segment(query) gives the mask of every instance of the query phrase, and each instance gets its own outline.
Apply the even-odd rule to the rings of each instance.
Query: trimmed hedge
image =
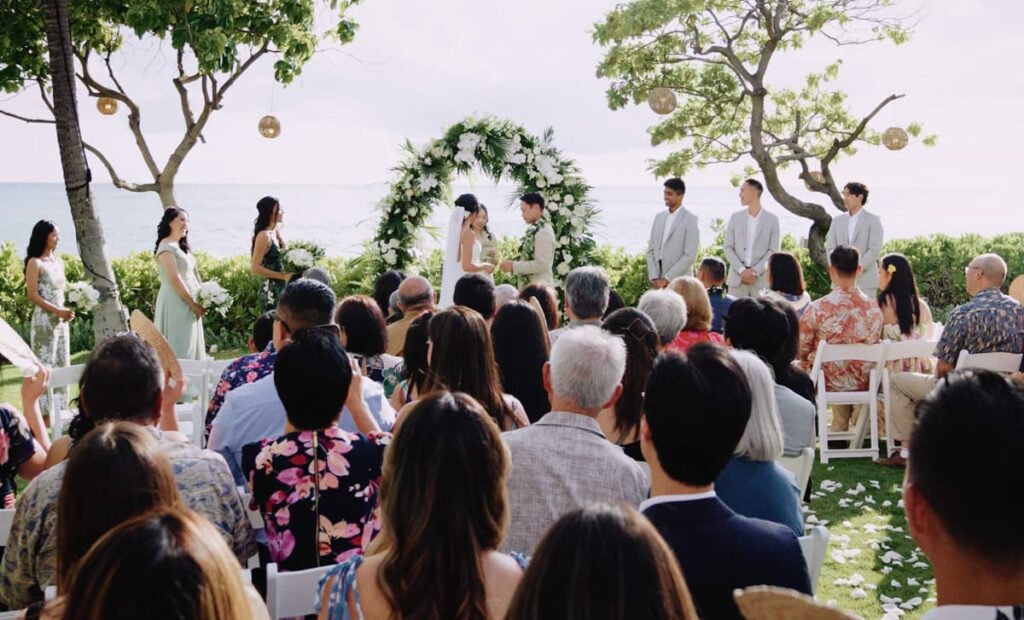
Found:
[[[884,252],[899,252],[911,259],[922,295],[929,301],[937,320],[943,321],[951,308],[966,301],[964,266],[976,255],[994,251],[1008,262],[1011,277],[1024,273],[1024,233],[1011,233],[988,238],[971,234],[958,237],[938,235],[888,241]],[[222,349],[245,346],[253,322],[263,309],[259,278],[250,273],[248,257],[217,258],[198,252],[196,261],[203,280],[218,280],[236,299],[224,318],[212,312],[204,320],[208,343]],[[152,254],[135,253],[112,261],[125,307],[139,309],[151,317],[159,285],[159,278]],[[0,315],[26,337],[32,306],[24,293],[23,257],[12,242],[0,243]],[[605,267],[613,286],[630,306],[648,289],[645,256],[606,246],[598,246],[592,253],[591,263]],[[334,289],[339,296],[371,292],[376,274],[370,272],[372,264],[365,255],[354,259],[329,257],[320,263],[332,276]],[[787,234],[782,241],[783,249],[794,253],[800,259],[811,296],[816,298],[828,293],[830,286],[827,271],[812,263],[805,248],[798,248],[795,240]],[[88,316],[79,316],[72,324],[72,351],[88,350],[93,346],[92,322]],[[420,272],[438,287],[441,279],[442,252],[436,249],[421,262]],[[82,263],[77,257],[63,255],[68,282],[83,280]],[[712,224],[717,236],[711,247],[702,247],[700,256],[715,255],[722,257],[723,223],[719,220]],[[509,257],[518,253],[518,239],[503,237],[500,242],[500,255]],[[495,283],[517,283],[512,276],[497,271]]]

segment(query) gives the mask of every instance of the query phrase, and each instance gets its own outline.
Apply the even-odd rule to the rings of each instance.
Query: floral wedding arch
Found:
[[[507,178],[516,182],[518,195],[536,191],[546,199],[545,220],[551,224],[557,240],[553,269],[559,281],[574,267],[584,263],[593,244],[590,228],[597,213],[589,197],[590,187],[584,182],[576,165],[552,146],[552,132],[549,128],[540,139],[511,121],[493,118],[468,118],[448,128],[441,138],[432,141],[421,148],[406,143],[407,158],[395,169],[397,176],[379,207],[383,213],[370,249],[380,271],[408,268],[418,257],[415,247],[416,233],[427,221],[434,204],[450,202],[452,173],[471,173],[475,168],[495,181]],[[527,231],[527,237],[536,232],[534,227]]]

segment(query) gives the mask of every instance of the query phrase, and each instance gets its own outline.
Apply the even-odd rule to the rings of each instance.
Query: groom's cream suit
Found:
[[[862,208],[856,215],[856,226],[852,225],[850,213],[844,213],[834,217],[826,238],[826,252],[830,255],[835,248],[841,245],[855,246],[860,254],[861,275],[857,281],[857,285],[864,293],[873,298],[879,286],[878,271],[878,261],[884,240],[884,232],[879,216]]]
[[[555,253],[555,238],[553,230],[550,224],[545,223],[538,229],[534,239],[534,250],[532,259],[513,261],[512,266],[512,274],[526,276],[529,284],[542,283],[554,286],[553,262]]]

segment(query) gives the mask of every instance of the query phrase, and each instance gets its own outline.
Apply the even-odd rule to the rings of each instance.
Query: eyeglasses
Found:
[[[972,265],[969,265],[964,268],[965,275],[969,274],[970,270],[974,269],[975,270],[981,271],[981,269],[977,267]]]

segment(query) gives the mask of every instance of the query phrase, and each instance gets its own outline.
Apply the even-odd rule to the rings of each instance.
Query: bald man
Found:
[[[897,373],[892,377],[891,416],[894,438],[902,442],[902,449],[877,462],[889,466],[904,467],[909,456],[908,440],[914,421],[914,413],[917,403],[929,393],[938,379],[954,369],[960,352],[964,350],[974,353],[1005,352],[1019,354],[1024,350],[1024,307],[1013,298],[1000,292],[1007,273],[1007,263],[997,254],[983,254],[973,259],[965,269],[966,289],[973,299],[951,311],[935,351],[937,362],[934,375],[915,373]]]
[[[413,321],[423,313],[434,309],[434,291],[429,281],[419,276],[411,276],[403,280],[397,289],[399,297],[398,304],[403,313],[403,318],[387,326],[388,340],[387,354],[402,356],[407,332]]]

